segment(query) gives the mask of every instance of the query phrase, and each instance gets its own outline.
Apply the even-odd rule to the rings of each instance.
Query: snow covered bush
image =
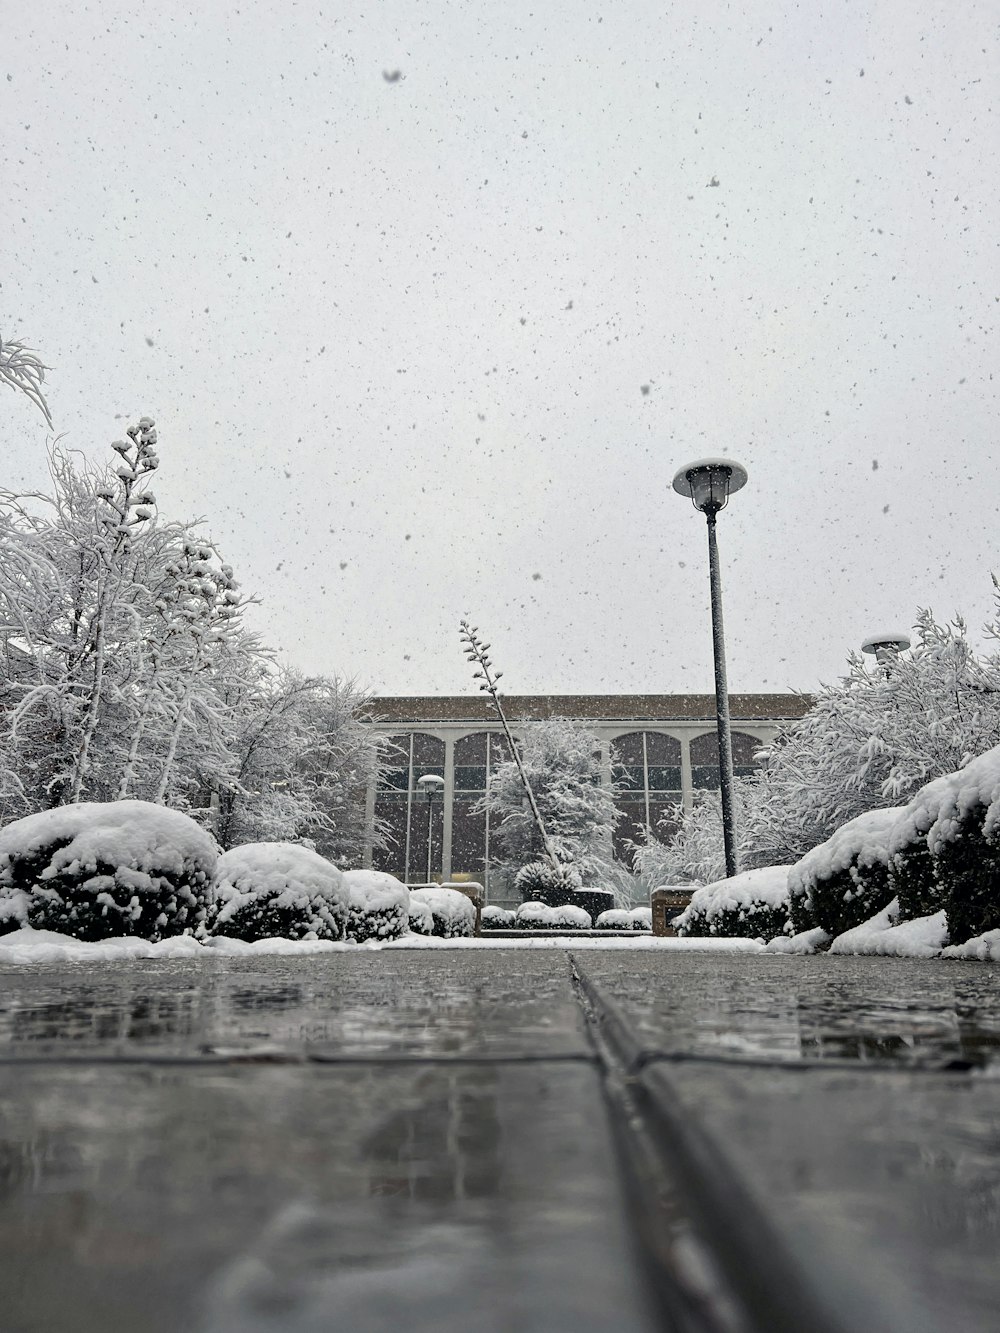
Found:
[[[789,933],[788,866],[778,866],[753,869],[695,890],[689,905],[674,923],[680,936],[727,936],[771,939],[777,935]]]
[[[796,933],[819,927],[834,937],[866,921],[888,904],[894,894],[889,882],[887,845],[890,831],[901,813],[897,807],[866,812],[845,824],[830,838],[811,851],[790,869],[788,881],[791,924]]]
[[[598,930],[617,931],[633,930],[633,923],[629,912],[621,909],[612,909],[601,912],[594,922],[594,928]]]
[[[250,942],[265,938],[342,940],[348,913],[348,893],[340,871],[316,852],[296,844],[264,842],[244,844],[219,856],[214,885],[214,897],[207,924],[209,933]]]
[[[523,866],[517,873],[514,880],[514,889],[521,894],[522,901],[535,901],[552,902],[554,898],[563,900],[582,886],[582,880],[579,870],[571,864],[564,864],[557,867],[546,861],[538,860]]]
[[[411,910],[411,929],[443,938],[472,937],[475,929],[476,909],[471,899],[457,890],[434,885],[410,891],[411,909],[414,901],[429,908],[432,920],[432,929],[428,932],[414,925],[414,915]],[[427,920],[425,915],[416,919]],[[421,911],[418,905],[417,914]]]
[[[592,929],[592,917],[582,909],[571,905],[550,906],[540,902],[529,902],[521,905],[517,911],[515,925],[517,929],[535,929],[544,930],[567,929]]]
[[[408,907],[408,930],[413,933],[429,936],[434,935],[434,916],[429,903],[417,896],[414,891],[410,891]]]
[[[903,919],[927,916],[944,907],[951,939],[958,943],[1000,926],[1000,745],[975,758],[957,771],[935,779],[920,790],[901,813],[890,839],[891,873]]]
[[[639,906],[632,909],[629,913],[633,929],[643,931],[652,932],[652,911],[651,907],[645,906]]]
[[[347,938],[358,943],[371,939],[397,939],[409,929],[410,893],[403,883],[390,874],[368,870],[350,870],[342,873],[348,893]]]
[[[486,906],[482,911],[481,923],[484,930],[505,929],[510,929],[514,927],[516,919],[516,913],[496,906]]]
[[[219,851],[213,839],[185,814],[143,801],[128,800],[109,803],[84,803],[58,807],[21,818],[0,830],[0,896],[8,906],[0,912],[0,932],[23,923],[35,928],[53,930],[87,941],[127,935],[154,941],[196,930],[204,921]]]

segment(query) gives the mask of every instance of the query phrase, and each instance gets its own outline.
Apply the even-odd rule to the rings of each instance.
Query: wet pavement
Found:
[[[1000,1294],[1000,992],[997,969],[974,963],[669,952],[571,951],[446,950],[64,965],[0,970],[0,1327],[10,1331],[241,1333],[394,1330],[679,1331],[994,1330]]]

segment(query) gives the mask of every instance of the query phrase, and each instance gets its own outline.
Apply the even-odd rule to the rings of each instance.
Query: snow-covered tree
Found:
[[[821,688],[806,715],[786,727],[762,753],[763,769],[755,778],[737,781],[741,863],[749,867],[793,863],[848,821],[870,810],[901,805],[929,779],[958,769],[971,758],[1000,743],[1000,653],[977,655],[968,640],[962,620],[941,626],[929,610],[918,613],[916,643],[909,653],[872,667],[856,654],[848,659],[848,674],[834,685]],[[697,801],[664,851],[650,845],[639,857],[659,858],[669,882],[674,872],[692,880],[716,878],[723,847],[717,797]],[[992,637],[1000,640],[1000,617],[985,628]]]
[[[520,756],[550,842],[558,859],[575,864],[586,884],[599,874],[602,866],[611,860],[611,838],[617,819],[615,784],[603,785],[599,741],[586,727],[565,719],[557,718],[523,724],[520,728]],[[483,803],[496,821],[496,834],[502,856],[497,868],[514,871],[545,856],[545,847],[516,764],[508,760],[491,773],[490,787]]]
[[[381,743],[384,739],[365,720],[368,696],[352,682],[323,677],[308,678],[287,670],[276,671],[261,663],[255,676],[247,675],[235,687],[241,694],[234,710],[238,723],[232,746],[235,762],[229,779],[219,788],[216,836],[225,849],[247,841],[307,841],[343,868],[359,866],[367,840],[381,847],[383,834],[366,816],[366,790],[382,773]]]
[[[42,388],[46,369],[39,357],[18,339],[0,339],[0,382],[25,395],[41,412],[51,430],[53,423]]]

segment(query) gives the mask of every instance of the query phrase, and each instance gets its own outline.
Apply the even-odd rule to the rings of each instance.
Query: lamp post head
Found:
[[[429,802],[433,800],[434,796],[443,790],[445,783],[444,778],[439,775],[433,774],[428,774],[418,778],[416,784],[426,795]]]
[[[888,662],[892,662],[899,654],[910,648],[912,639],[903,631],[883,631],[867,637],[861,644],[862,653],[874,655],[878,663],[883,666]]]
[[[691,463],[678,470],[672,484],[675,491],[690,498],[696,509],[712,517],[727,504],[730,495],[744,486],[747,480],[747,472],[739,463],[724,458],[706,458]]]

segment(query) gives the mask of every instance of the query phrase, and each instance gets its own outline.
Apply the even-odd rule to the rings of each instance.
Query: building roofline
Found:
[[[715,695],[502,695],[505,710],[513,722],[559,717],[582,721],[630,721],[667,722],[693,720],[714,721],[716,713]],[[375,696],[368,703],[369,721],[382,723],[496,722],[496,714],[487,695],[465,696]],[[729,695],[731,718],[745,722],[787,720],[803,716],[812,705],[812,698],[804,694],[744,694]]]

